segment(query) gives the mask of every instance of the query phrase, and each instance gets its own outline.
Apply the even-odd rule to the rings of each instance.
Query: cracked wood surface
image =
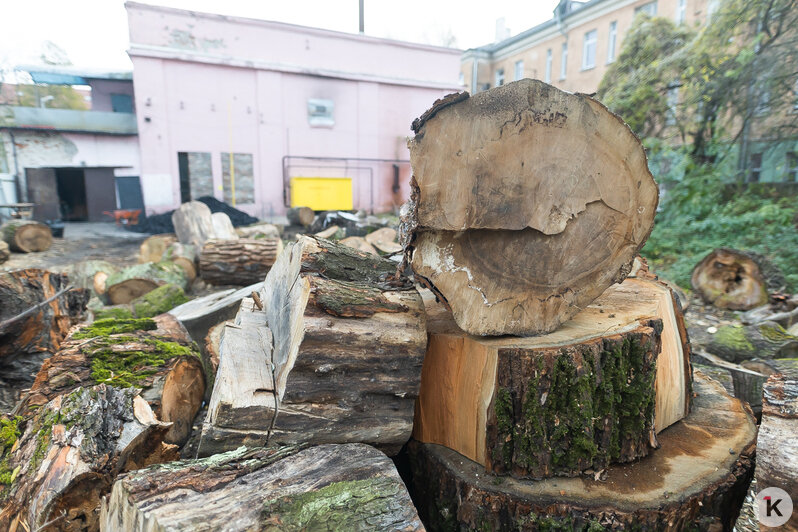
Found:
[[[627,277],[631,262],[652,230],[659,190],[648,169],[642,145],[626,125],[600,103],[584,95],[567,93],[537,81],[523,80],[469,97],[447,101],[417,125],[415,138],[409,143],[413,173],[409,228],[414,234],[406,249],[412,251],[412,269],[447,301],[460,328],[474,335],[533,335],[552,331],[601,294],[610,285]]]

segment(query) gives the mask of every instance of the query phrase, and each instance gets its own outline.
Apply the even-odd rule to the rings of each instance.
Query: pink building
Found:
[[[351,178],[353,208],[379,212],[393,209],[408,196],[409,167],[406,139],[411,133],[409,124],[441,96],[459,90],[460,51],[272,22],[200,13],[127,2],[141,158],[141,184],[148,213],[170,210],[187,199],[211,194],[263,219],[282,214],[291,203],[293,178]]]

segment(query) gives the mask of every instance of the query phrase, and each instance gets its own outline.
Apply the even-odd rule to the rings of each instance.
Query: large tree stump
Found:
[[[142,397],[147,400],[159,420],[173,423],[165,437],[167,443],[182,444],[188,437],[193,420],[200,408],[205,390],[204,369],[198,352],[180,323],[170,315],[164,314],[153,319],[99,320],[72,333],[58,352],[45,361],[20,409],[24,416],[53,399],[77,388],[105,384],[121,387],[134,386],[142,390]]]
[[[194,245],[197,249],[201,249],[205,242],[210,239],[214,238],[215,235],[210,208],[204,203],[197,201],[190,201],[181,205],[172,215],[172,220],[178,240],[182,243],[187,244]]]
[[[124,474],[115,484],[101,517],[104,529],[137,532],[160,530],[181,531],[210,530],[240,531],[265,530],[385,530],[420,531],[424,530],[406,489],[391,460],[377,450],[362,444],[323,445],[296,452],[295,448],[287,447],[276,450],[242,449],[205,459],[166,464]]]
[[[786,490],[793,502],[793,510],[791,518],[784,526],[786,530],[798,530],[798,469],[798,398],[798,359],[777,361],[779,373],[771,375],[764,386],[762,417],[757,441],[756,476],[759,491],[772,486]]]
[[[88,388],[79,388],[66,395],[59,395],[36,411],[33,417],[18,426],[21,430],[13,431],[13,446],[5,451],[1,464],[0,505],[0,529],[12,531],[99,531],[99,510],[101,498],[108,493],[117,474],[128,469],[134,469],[176,457],[174,446],[165,446],[161,440],[170,425],[156,420],[149,406],[133,388],[120,389],[102,384]]]
[[[311,226],[315,219],[315,213],[311,208],[303,206],[290,208],[286,212],[287,219],[291,225],[299,225],[307,228]]]
[[[646,165],[646,157],[640,142],[622,120],[597,101],[585,95],[566,93],[536,80],[522,80],[469,97],[466,92],[443,99],[412,124],[416,135],[409,143],[413,171],[411,201],[403,216],[403,242],[417,276],[437,292],[451,309],[460,328],[474,335],[530,335],[551,332],[586,306],[612,284],[622,281],[630,271],[631,263],[652,229],[659,191]]]
[[[21,390],[28,388],[33,381],[44,359],[56,351],[72,326],[84,318],[89,293],[82,289],[65,290],[68,286],[67,276],[36,269],[27,269],[0,273],[0,342],[0,412],[10,411],[19,399]]]
[[[200,256],[199,263],[200,276],[206,282],[217,285],[247,285],[255,283],[263,279],[283,249],[282,239],[277,238],[264,238],[260,239],[210,240],[203,246]]]
[[[153,235],[145,239],[140,246],[138,257],[138,263],[155,262],[160,262],[169,246],[177,241],[177,235],[170,233],[165,234],[159,234]]]
[[[52,232],[48,226],[39,222],[28,220],[15,220],[4,223],[0,230],[0,234],[2,238],[9,246],[12,251],[24,253],[47,251],[52,244]]]
[[[420,513],[432,530],[570,530],[581,531],[609,529],[650,530],[730,530],[745,496],[753,472],[756,426],[751,412],[739,401],[728,396],[720,385],[696,372],[695,387],[697,393],[690,416],[659,434],[660,449],[634,463],[613,465],[593,476],[577,478],[553,478],[535,481],[513,479],[486,474],[484,467],[442,446],[411,441],[410,456]]]
[[[409,438],[426,344],[424,309],[420,296],[406,277],[395,277],[396,263],[313,237],[303,237],[297,243],[289,245],[268,274],[259,296],[263,310],[252,297],[244,300],[233,325],[227,325],[222,337],[220,363],[199,450],[202,456],[241,445],[262,445],[266,443],[334,443],[365,442],[394,455]]]
[[[672,291],[655,281],[631,278],[607,290],[605,294],[555,332],[532,338],[489,338],[469,336],[458,329],[447,311],[426,296],[429,338],[415,420],[414,439],[444,445],[484,465],[487,470],[523,478],[542,478],[556,475],[573,476],[589,469],[599,471],[612,462],[629,462],[648,454],[656,445],[655,434],[687,415],[691,396],[689,352],[679,310],[673,306]]]
[[[113,305],[129,303],[163,284],[174,284],[185,290],[188,285],[188,279],[184,270],[179,266],[171,262],[160,262],[156,263],[145,263],[133,265],[111,275],[105,281],[107,297]]]
[[[755,253],[726,248],[719,248],[706,255],[693,269],[691,280],[692,287],[705,302],[719,308],[735,310],[749,310],[768,302],[768,292],[783,290],[786,284],[782,273],[761,255]]]

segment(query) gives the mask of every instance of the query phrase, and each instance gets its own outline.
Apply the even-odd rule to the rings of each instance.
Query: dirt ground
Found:
[[[20,253],[13,253],[7,262],[0,264],[0,270],[15,270],[25,268],[41,268],[61,272],[70,265],[85,259],[102,259],[119,266],[126,266],[137,262],[136,258],[140,244],[149,235],[130,232],[112,223],[66,223],[63,238],[54,238],[52,247],[45,252],[24,254]]]

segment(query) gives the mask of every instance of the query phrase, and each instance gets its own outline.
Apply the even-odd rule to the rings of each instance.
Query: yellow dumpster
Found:
[[[296,177],[290,179],[291,193],[291,207],[307,206],[316,211],[325,210],[353,210],[352,178],[344,178]]]

